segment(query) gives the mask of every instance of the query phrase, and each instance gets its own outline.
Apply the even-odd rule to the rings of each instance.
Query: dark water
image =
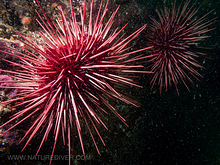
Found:
[[[97,154],[92,141],[89,137],[89,135],[85,135],[84,139],[85,141],[86,155],[91,158],[85,162],[81,158],[80,146],[76,144],[75,154],[79,156],[73,158],[72,164],[130,164],[134,165],[145,164],[187,165],[191,164],[200,165],[216,165],[220,164],[220,74],[220,24],[219,21],[211,25],[217,28],[208,34],[212,36],[203,42],[204,45],[215,45],[212,49],[204,50],[208,58],[201,57],[198,61],[201,62],[206,61],[203,65],[206,69],[198,70],[204,77],[200,81],[194,80],[194,85],[189,83],[190,92],[183,86],[179,86],[180,95],[178,96],[174,87],[170,87],[166,93],[164,90],[160,96],[159,91],[156,87],[150,92],[149,76],[147,75],[141,77],[140,81],[143,87],[142,89],[132,88],[130,93],[143,105],[139,108],[123,104],[116,104],[118,110],[127,121],[128,128],[115,117],[110,115],[108,126],[109,130],[100,130],[106,144],[105,148],[99,141],[97,142],[101,153],[101,157]],[[136,28],[146,23],[149,23],[149,15],[156,16],[154,9],[158,6],[159,8],[163,6],[162,0],[153,1],[129,0],[117,0],[116,4],[122,6],[120,11],[123,15],[127,8],[130,12],[124,21],[129,23],[128,32],[132,27]],[[41,156],[36,160],[9,160],[8,155],[34,155],[42,138],[35,138],[25,150],[21,153],[20,151],[24,143],[19,146],[15,145],[10,146],[9,151],[5,152],[0,152],[0,164],[20,164],[24,165],[29,164],[49,164],[49,160],[43,155],[50,155],[53,144],[52,134],[51,139],[42,147]],[[197,15],[203,15],[214,8],[214,12],[209,15],[208,19],[218,16],[220,18],[220,2],[217,0],[206,0]],[[68,155],[67,145],[64,147],[61,139],[56,148],[55,155]],[[68,160],[62,161],[60,157],[59,160],[54,160],[51,164],[58,164],[63,163],[68,164]],[[137,40],[141,42],[135,46],[141,47],[145,44],[143,35]],[[134,12],[132,13],[132,7]]]

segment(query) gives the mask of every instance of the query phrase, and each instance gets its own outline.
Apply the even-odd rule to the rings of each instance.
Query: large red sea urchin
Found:
[[[110,31],[115,16],[118,10],[114,11],[107,23],[104,25],[103,20],[107,11],[108,1],[103,10],[101,4],[96,17],[92,16],[93,10],[93,2],[90,3],[90,8],[89,23],[87,26],[85,21],[86,9],[86,1],[84,1],[83,10],[80,10],[81,22],[77,23],[75,12],[74,14],[71,0],[70,3],[72,13],[71,20],[67,20],[62,9],[60,9],[60,17],[56,19],[56,23],[46,16],[38,1],[37,2],[46,18],[44,20],[38,12],[40,20],[37,21],[44,31],[37,32],[45,42],[38,44],[28,36],[26,37],[17,32],[21,39],[17,38],[26,46],[24,48],[18,45],[24,52],[17,51],[12,48],[3,47],[14,53],[2,51],[1,52],[9,54],[20,59],[19,63],[4,60],[19,68],[15,71],[1,70],[0,71],[9,74],[13,80],[9,81],[1,81],[1,88],[16,88],[20,91],[10,100],[2,102],[0,104],[7,104],[12,102],[16,102],[15,107],[23,107],[23,109],[13,115],[11,119],[0,127],[0,128],[20,118],[11,128],[4,132],[5,133],[30,117],[36,117],[32,125],[21,140],[22,142],[27,136],[27,140],[23,150],[34,136],[38,132],[43,128],[45,129],[44,135],[36,155],[37,155],[43,144],[47,139],[49,133],[53,130],[54,134],[54,144],[52,154],[53,156],[59,133],[61,133],[64,141],[67,139],[69,148],[69,155],[70,157],[71,144],[74,139],[71,136],[74,127],[76,128],[79,138],[83,154],[85,154],[82,136],[81,124],[84,123],[88,129],[98,153],[99,151],[92,133],[96,132],[104,145],[104,142],[96,126],[101,125],[107,129],[104,123],[102,114],[110,111],[116,115],[121,121],[125,123],[125,119],[118,114],[116,110],[108,101],[118,99],[124,102],[135,106],[139,106],[139,104],[122,93],[120,89],[127,86],[137,86],[130,77],[129,74],[138,73],[147,73],[149,72],[139,70],[144,66],[138,65],[128,65],[133,61],[139,60],[145,58],[140,55],[129,59],[129,55],[149,49],[150,47],[134,51],[126,52],[131,47],[126,47],[132,40],[136,38],[145,27],[145,25],[127,37],[123,39],[124,35],[121,34],[126,25],[120,30]],[[18,83],[21,85],[10,87],[3,84],[6,83]]]
[[[209,26],[215,22],[216,18],[214,18],[208,21],[205,21],[206,16],[213,11],[209,12],[200,18],[197,18],[196,15],[198,11],[201,6],[198,8],[194,8],[195,4],[189,6],[190,0],[182,1],[178,8],[175,0],[172,6],[172,10],[170,12],[164,4],[164,10],[156,10],[159,18],[159,22],[154,18],[152,18],[152,23],[149,29],[150,31],[148,37],[149,45],[153,46],[152,55],[149,56],[151,65],[151,69],[153,77],[151,81],[152,87],[158,82],[161,94],[163,88],[167,89],[168,85],[174,84],[176,88],[177,93],[179,94],[177,86],[179,83],[183,83],[189,91],[189,89],[186,84],[186,80],[192,81],[190,77],[192,76],[198,79],[198,77],[202,77],[195,68],[204,68],[194,59],[200,55],[205,55],[204,53],[198,52],[193,52],[192,47],[195,46],[196,48],[200,41],[204,39],[210,37],[205,34],[213,29],[208,29]]]

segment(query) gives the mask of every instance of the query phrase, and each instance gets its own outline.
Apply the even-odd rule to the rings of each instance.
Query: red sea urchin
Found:
[[[52,154],[53,156],[59,132],[61,134],[65,143],[65,132],[67,135],[70,157],[70,148],[72,141],[71,135],[74,125],[77,130],[83,154],[85,155],[81,131],[81,121],[87,126],[95,146],[99,154],[95,140],[92,133],[92,129],[96,132],[103,143],[102,138],[97,129],[97,125],[102,125],[107,128],[102,120],[100,116],[108,110],[114,113],[125,124],[125,120],[118,114],[116,110],[107,100],[117,99],[138,107],[138,103],[123,94],[120,89],[126,86],[138,86],[129,78],[129,74],[136,73],[149,73],[138,69],[144,67],[140,65],[129,65],[130,62],[146,58],[141,56],[129,58],[129,55],[149,49],[150,47],[130,52],[125,52],[131,47],[126,47],[146,26],[142,27],[129,36],[123,39],[124,35],[120,35],[125,26],[120,30],[116,30],[109,32],[118,9],[117,7],[104,27],[103,20],[107,10],[108,1],[102,11],[102,3],[95,19],[92,15],[93,1],[90,5],[89,25],[87,26],[85,22],[86,8],[86,1],[84,1],[84,9],[80,11],[81,19],[81,24],[77,23],[75,13],[74,14],[71,0],[70,3],[72,14],[72,20],[67,20],[62,9],[60,9],[60,18],[57,18],[56,23],[48,18],[37,0],[47,22],[38,14],[41,21],[37,20],[44,31],[38,32],[44,42],[40,45],[33,41],[29,36],[25,37],[19,33],[15,32],[23,39],[17,39],[24,43],[25,48],[18,45],[25,53],[22,53],[11,48],[3,47],[14,53],[0,51],[9,54],[20,59],[20,63],[4,60],[19,68],[15,71],[1,70],[0,71],[9,74],[12,79],[10,83],[19,83],[21,85],[10,87],[19,89],[19,93],[10,100],[0,103],[5,104],[12,102],[17,102],[16,107],[21,106],[25,108],[13,115],[11,119],[0,127],[0,128],[10,123],[20,117],[20,120],[9,129],[5,133],[32,116],[37,117],[21,141],[28,136],[29,136],[23,150],[41,128],[45,128],[45,132],[37,153],[41,150],[42,145],[47,139],[49,132],[53,129],[55,137]],[[1,84],[1,88],[11,88]],[[1,81],[1,83],[9,83],[8,81]],[[29,51],[32,50],[37,53]]]
[[[191,83],[192,81],[190,75],[198,79],[198,77],[202,77],[195,68],[204,68],[194,59],[200,55],[204,55],[204,53],[196,52],[198,53],[193,52],[192,49],[193,46],[197,46],[202,39],[207,38],[206,33],[213,29],[207,29],[215,20],[217,18],[207,21],[205,21],[206,16],[212,11],[209,12],[205,15],[200,18],[196,18],[196,14],[201,6],[198,8],[194,8],[195,3],[191,6],[189,6],[190,0],[182,1],[178,8],[175,0],[170,13],[165,5],[162,11],[156,10],[159,17],[159,21],[152,17],[152,23],[149,30],[150,30],[148,37],[149,45],[153,46],[152,51],[152,55],[149,56],[150,60],[148,61],[152,63],[151,68],[152,73],[153,71],[153,77],[151,81],[152,89],[158,80],[160,91],[161,94],[163,88],[167,89],[168,85],[174,84],[176,88],[177,94],[179,94],[177,86],[181,81],[186,87],[189,90],[185,81],[188,79]],[[181,4],[184,3],[184,5]]]

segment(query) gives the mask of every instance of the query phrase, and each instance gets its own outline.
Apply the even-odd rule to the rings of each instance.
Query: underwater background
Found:
[[[204,76],[199,81],[193,80],[194,84],[188,83],[190,91],[187,90],[183,84],[178,86],[180,95],[178,96],[174,86],[169,87],[168,91],[164,91],[160,95],[159,88],[155,87],[150,91],[150,75],[142,75],[139,80],[143,88],[132,88],[127,92],[132,95],[134,99],[143,105],[139,108],[119,102],[115,104],[117,111],[126,119],[127,127],[114,115],[108,115],[108,130],[100,129],[100,133],[105,141],[106,146],[103,146],[101,142],[96,141],[102,155],[98,155],[88,131],[83,136],[86,154],[89,158],[86,162],[80,157],[82,154],[80,145],[74,146],[74,154],[79,156],[72,159],[72,164],[97,164],[109,165],[114,164],[125,165],[129,164],[133,165],[150,164],[187,165],[191,164],[200,165],[220,165],[220,63],[220,4],[219,0],[206,0],[196,15],[201,17],[213,9],[215,10],[207,16],[207,20],[218,16],[217,22],[210,26],[215,29],[207,34],[211,37],[201,42],[203,46],[212,48],[202,50],[208,56],[202,56],[197,59],[206,69],[199,69],[199,73]],[[53,145],[53,136],[50,135],[47,142],[43,145],[40,153],[38,159],[34,160],[20,159],[10,158],[9,155],[35,155],[42,138],[42,134],[34,138],[23,152],[20,152],[25,143],[18,144],[20,139],[25,132],[26,123],[23,123],[0,139],[0,165],[29,165],[33,164],[40,165],[49,164],[49,160],[43,155],[50,155]],[[12,39],[13,33],[8,30],[11,27],[24,34],[29,34],[38,28],[34,21],[35,17],[34,12],[34,1],[8,0],[0,0],[0,43],[5,45],[9,44]],[[122,27],[128,22],[128,26],[125,30],[128,34],[143,25],[150,23],[150,14],[157,19],[156,7],[163,8],[165,2],[170,9],[172,0],[115,0],[110,3],[109,8],[121,5],[118,12],[119,17],[114,26]],[[56,3],[61,6],[69,3],[69,0],[48,0],[44,6],[48,13],[52,15],[54,7],[51,4]],[[146,46],[147,42],[145,37],[147,32],[147,27],[143,33],[134,41],[132,46],[136,48],[141,48]],[[68,155],[68,147],[63,145],[62,138],[59,138],[54,155]],[[6,122],[14,111],[1,113],[0,124]],[[30,24],[25,24],[19,16],[24,14],[29,11],[28,17],[32,19]],[[56,160],[52,161],[52,165],[64,164],[68,164],[68,160],[63,157]],[[6,68],[10,67],[0,59],[0,68]],[[199,6],[204,0],[198,0],[195,5]],[[78,1],[74,1],[76,5]],[[75,141],[78,141],[77,136]],[[1,53],[0,57],[3,58]]]

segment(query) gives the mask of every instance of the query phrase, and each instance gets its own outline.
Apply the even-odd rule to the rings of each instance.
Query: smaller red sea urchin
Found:
[[[130,62],[146,58],[141,55],[135,57],[129,58],[130,55],[149,49],[150,47],[134,51],[126,52],[131,47],[126,47],[132,40],[136,38],[145,27],[145,25],[126,38],[121,34],[126,25],[120,30],[117,29],[110,32],[118,8],[113,13],[107,23],[104,25],[103,20],[107,11],[108,1],[103,9],[102,3],[95,18],[92,14],[93,12],[93,0],[90,4],[89,24],[86,26],[86,2],[84,0],[83,9],[80,10],[81,22],[77,23],[75,13],[73,12],[72,1],[70,0],[71,12],[71,20],[67,20],[62,9],[60,9],[60,15],[55,22],[48,18],[40,5],[38,1],[37,2],[43,12],[45,19],[37,12],[40,19],[36,21],[42,26],[42,31],[37,32],[45,42],[38,44],[28,36],[26,37],[17,32],[15,33],[23,39],[16,38],[24,44],[24,47],[17,45],[23,52],[18,51],[12,48],[3,47],[11,52],[0,51],[20,59],[20,63],[5,60],[20,69],[13,71],[0,69],[0,71],[8,74],[14,80],[6,81],[0,81],[2,88],[16,88],[20,91],[10,100],[2,102],[0,104],[7,104],[12,102],[16,102],[15,106],[24,108],[12,116],[10,120],[1,126],[0,128],[11,123],[15,124],[3,133],[5,133],[24,121],[29,118],[34,117],[35,119],[31,126],[21,140],[27,139],[26,143],[23,150],[38,132],[45,130],[44,135],[36,155],[37,155],[43,144],[47,139],[50,132],[54,132],[54,144],[52,152],[53,156],[59,133],[62,134],[64,145],[66,140],[69,147],[69,157],[71,149],[70,147],[74,140],[72,137],[74,131],[77,131],[83,154],[85,154],[82,136],[81,124],[86,125],[89,131],[98,153],[99,151],[93,135],[95,131],[104,145],[104,142],[96,127],[101,125],[108,129],[104,123],[103,114],[110,112],[114,113],[121,121],[125,123],[125,119],[119,115],[115,108],[108,102],[112,100],[118,99],[124,102],[136,106],[140,105],[121,92],[121,89],[127,86],[140,86],[135,84],[129,75],[135,73],[150,73],[139,69],[144,66],[138,65],[131,65]],[[19,83],[19,86],[10,86],[3,84]]]
[[[209,12],[200,18],[197,18],[196,15],[201,5],[198,9],[194,7],[195,3],[191,6],[189,6],[190,0],[182,1],[178,8],[175,0],[174,4],[172,6],[172,12],[168,11],[166,5],[164,5],[164,11],[155,10],[159,17],[159,21],[152,17],[152,23],[150,26],[150,31],[148,37],[149,45],[153,46],[152,51],[152,55],[149,56],[151,65],[151,69],[153,77],[151,81],[152,89],[158,80],[160,91],[161,94],[163,87],[167,90],[168,84],[170,87],[172,83],[175,85],[178,96],[179,94],[177,86],[179,83],[183,83],[189,91],[186,83],[186,79],[192,82],[190,75],[198,79],[198,77],[202,77],[195,68],[204,68],[194,59],[200,55],[205,55],[204,53],[192,51],[192,46],[197,46],[201,40],[210,37],[205,34],[214,29],[208,29],[209,26],[214,23],[216,18],[206,21],[205,20],[206,16],[213,11]]]

